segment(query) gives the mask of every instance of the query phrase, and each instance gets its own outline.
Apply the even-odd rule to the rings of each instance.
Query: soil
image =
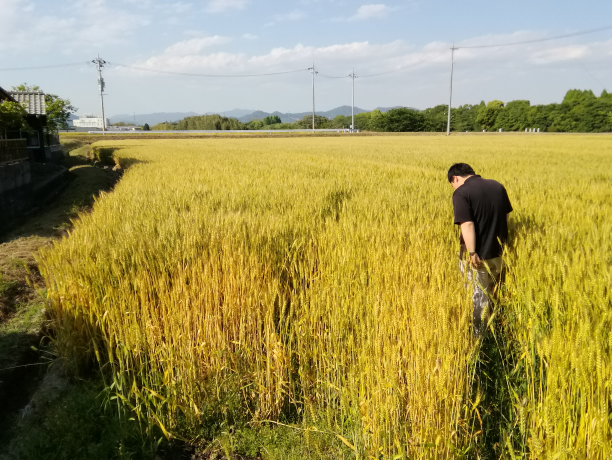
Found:
[[[111,189],[121,176],[119,172],[94,167],[90,161],[81,157],[66,157],[62,165],[69,169],[70,181],[63,191],[51,202],[33,211],[23,223],[8,233],[0,236],[0,438],[3,438],[20,410],[27,406],[46,374],[48,359],[37,350],[45,347],[43,296],[45,285],[37,266],[35,255],[41,247],[51,244],[64,236],[71,227],[73,220],[78,218],[78,214],[89,210],[97,193]],[[56,165],[33,165],[33,177],[40,179],[61,169]]]

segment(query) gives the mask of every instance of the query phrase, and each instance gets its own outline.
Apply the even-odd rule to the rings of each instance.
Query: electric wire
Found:
[[[107,63],[109,64],[130,69],[149,72],[176,75],[201,77],[216,78],[214,77],[227,78],[254,77],[287,74],[301,72],[311,70],[309,69],[300,69],[288,71],[274,72],[267,73],[234,75],[228,74],[203,74],[176,72],[153,69],[121,64]],[[463,49],[468,49],[491,48],[537,43],[590,34],[608,30],[612,30],[612,25],[550,37],[545,38],[498,44],[477,45],[453,46],[454,50]],[[1,72],[27,70],[46,69],[79,66],[91,64],[87,61],[84,62],[61,64],[0,69]],[[415,66],[430,59],[426,58],[414,64],[389,71],[373,74],[360,76],[362,78],[372,77],[398,72]],[[331,76],[323,74],[319,74],[320,77],[335,79],[348,78],[351,76]]]
[[[595,76],[579,59],[575,59],[577,60],[575,62],[594,80],[604,89],[605,89],[605,85],[597,78]]]
[[[379,76],[398,72],[406,70],[417,66],[423,63],[428,61],[433,58],[446,53],[448,51],[444,50],[433,53],[429,53],[416,62],[407,66],[403,66],[397,69],[392,70],[378,73],[374,74],[364,75],[359,75],[359,78],[366,78]]]
[[[506,43],[500,44],[478,45],[464,46],[453,46],[454,49],[465,49],[486,48],[490,48],[510,46],[543,42],[584,35],[612,29],[612,25],[609,26],[572,33],[545,38],[521,41],[517,42]]]
[[[213,78],[217,77],[224,78],[232,78],[253,77],[268,76],[303,72],[311,69],[301,69],[286,71],[268,73],[254,74],[206,74],[185,73],[181,72],[166,71],[155,69],[151,69],[115,63],[108,63],[111,65],[127,68],[135,70],[166,74],[186,76],[201,77]]]
[[[350,78],[350,75],[340,76],[329,76],[324,74],[318,73],[318,76],[325,78],[331,79],[335,79]]]
[[[16,68],[10,68],[0,69],[0,71],[15,71],[28,70],[45,69],[54,68],[71,67],[84,65],[88,65],[90,62],[79,62],[77,63],[57,64],[53,65],[37,66],[26,67]]]

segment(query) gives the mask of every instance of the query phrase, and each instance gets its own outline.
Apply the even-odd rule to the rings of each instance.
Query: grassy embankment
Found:
[[[41,247],[51,245],[69,232],[79,213],[88,212],[100,191],[109,191],[120,176],[116,173],[95,167],[89,159],[89,146],[80,139],[62,139],[66,156],[62,164],[70,170],[68,184],[58,197],[36,210],[8,233],[0,236],[0,459],[91,459],[114,458],[121,454],[126,458],[134,458],[139,453],[152,452],[143,444],[138,430],[121,421],[112,411],[104,408],[98,396],[105,387],[96,373],[80,379],[68,378],[62,370],[61,362],[55,361],[55,350],[46,337],[48,332],[45,311],[46,290],[34,256]]]

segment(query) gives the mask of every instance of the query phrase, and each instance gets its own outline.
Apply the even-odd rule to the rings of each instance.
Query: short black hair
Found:
[[[473,168],[469,165],[465,163],[456,163],[451,166],[448,171],[448,182],[452,182],[454,176],[464,177],[472,175],[475,175]]]

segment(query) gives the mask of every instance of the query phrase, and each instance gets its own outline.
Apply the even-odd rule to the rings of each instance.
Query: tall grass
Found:
[[[82,215],[69,237],[39,255],[46,282],[58,349],[76,367],[93,360],[99,363],[117,399],[147,426],[157,425],[169,436],[193,439],[211,417],[280,422],[334,434],[340,444],[359,458],[445,458],[488,455],[482,443],[495,444],[495,456],[551,458],[573,456],[604,459],[611,454],[611,302],[612,150],[606,138],[591,136],[537,137],[407,137],[347,138],[330,139],[166,140],[103,142],[125,163],[132,165],[113,193],[99,197],[91,214]],[[487,377],[479,366],[480,346],[470,335],[471,303],[457,268],[457,231],[452,224],[451,191],[445,179],[446,168],[455,161],[467,161],[483,175],[505,183],[514,205],[508,275],[492,327],[502,371],[495,383],[508,401],[498,412],[499,439],[492,439],[483,420],[492,402],[480,382]]]

